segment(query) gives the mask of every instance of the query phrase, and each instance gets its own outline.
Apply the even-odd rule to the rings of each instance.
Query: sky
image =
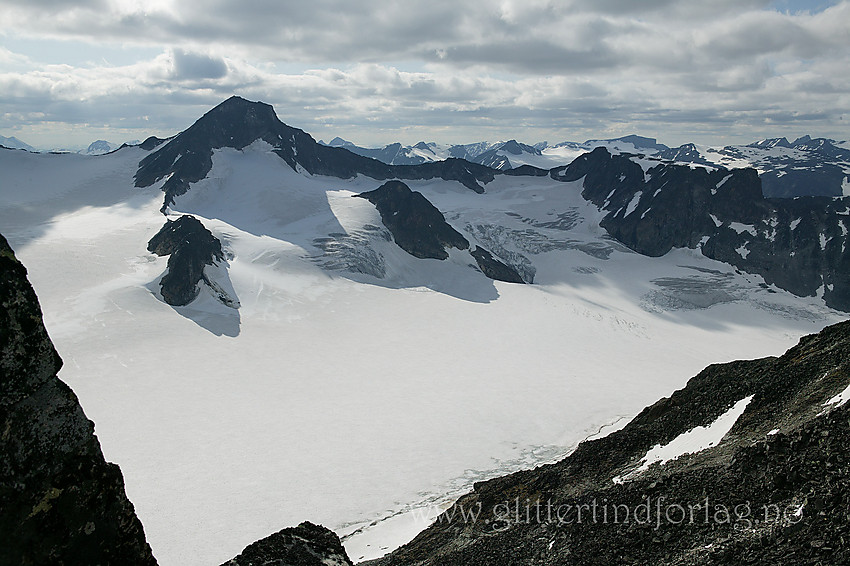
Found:
[[[212,107],[234,94],[272,104],[281,120],[327,142],[336,135],[365,146],[432,141],[450,144],[515,139],[526,143],[572,141],[636,134],[654,137],[666,145],[747,143],[769,137],[810,135],[850,140],[850,0],[466,0],[349,1],[229,0],[0,0],[0,136],[13,136],[39,148],[80,148],[97,139],[121,142],[179,133]]]

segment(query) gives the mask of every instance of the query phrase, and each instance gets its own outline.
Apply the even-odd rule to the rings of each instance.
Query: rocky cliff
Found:
[[[0,564],[90,565],[156,565],[144,535],[143,528],[125,494],[122,475],[118,466],[105,462],[91,421],[87,419],[74,393],[56,376],[62,363],[45,330],[38,301],[26,277],[26,270],[18,261],[4,238],[0,238],[0,436]]]
[[[663,255],[675,247],[698,249],[707,257],[728,263],[744,271],[762,276],[766,282],[801,296],[822,295],[828,306],[850,312],[850,235],[850,198],[801,197],[794,199],[769,199],[762,196],[761,182],[755,170],[692,167],[611,154],[602,147],[581,156],[568,166],[553,169],[550,176],[561,181],[583,180],[583,196],[606,213],[600,224],[615,238],[637,252],[651,256]]]

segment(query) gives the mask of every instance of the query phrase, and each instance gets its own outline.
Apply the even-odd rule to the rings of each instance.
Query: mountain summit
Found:
[[[352,178],[360,174],[379,180],[396,179],[433,179],[456,180],[476,192],[484,192],[483,184],[493,180],[494,174],[490,168],[456,159],[416,166],[390,166],[379,161],[355,154],[344,148],[321,145],[302,130],[288,126],[279,120],[272,106],[261,102],[252,102],[234,95],[212,109],[184,131],[141,161],[134,180],[137,187],[147,187],[165,178],[162,190],[166,193],[163,210],[174,202],[174,198],[187,192],[191,184],[205,178],[212,167],[213,150],[228,147],[240,150],[259,140],[269,143],[275,153],[296,171],[301,169],[312,175],[323,175],[340,178]]]

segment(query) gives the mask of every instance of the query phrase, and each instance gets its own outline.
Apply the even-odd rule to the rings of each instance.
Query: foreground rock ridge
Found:
[[[827,306],[847,312],[850,306],[850,198],[804,197],[794,199],[764,198],[758,173],[753,169],[707,169],[651,161],[643,167],[628,155],[612,155],[603,147],[579,157],[569,165],[551,170],[552,179],[564,181],[584,180],[582,196],[606,213],[600,224],[612,236],[638,253],[655,257],[663,255],[675,247],[698,249],[706,256],[732,265],[746,272],[762,276],[767,284],[773,284],[798,296],[822,296]]]
[[[573,454],[558,463],[476,484],[472,493],[464,496],[410,543],[373,564],[382,565],[662,564],[669,565],[724,564],[850,564],[850,460],[846,448],[850,439],[850,387],[850,322],[843,322],[806,337],[783,356],[709,366],[678,391],[642,411],[625,428],[606,437],[582,443]],[[664,446],[693,428],[711,424],[732,407],[742,403],[747,407],[717,445],[662,464],[646,466],[644,458],[655,445]]]
[[[352,562],[348,557],[337,535],[326,528],[306,521],[297,526],[284,529],[246,547],[240,555],[221,565],[223,566],[352,566]]]
[[[119,467],[105,461],[91,421],[87,419],[74,392],[56,376],[62,363],[45,330],[38,301],[22,267],[4,238],[0,236],[0,393],[0,564],[63,565],[156,565],[133,506],[125,494],[123,479]]]

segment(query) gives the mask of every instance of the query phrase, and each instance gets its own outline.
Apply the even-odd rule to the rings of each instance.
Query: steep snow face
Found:
[[[207,292],[185,307],[170,307],[155,296],[166,261],[147,252],[144,245],[163,225],[158,186],[133,189],[133,173],[144,152],[132,147],[99,158],[0,152],[5,187],[0,194],[0,225],[26,267],[43,306],[46,325],[65,363],[59,376],[73,387],[96,430],[108,460],[118,463],[157,559],[162,566],[219,564],[267,534],[308,519],[340,532],[355,560],[378,556],[409,539],[438,509],[479,480],[563,457],[583,438],[672,392],[709,363],[773,354],[841,317],[818,301],[760,288],[761,279],[682,249],[654,259],[634,254],[608,237],[598,224],[601,213],[581,198],[581,183],[560,183],[545,177],[497,177],[480,196],[459,184],[440,180],[410,181],[466,239],[524,273],[534,273],[533,286],[494,282],[478,271],[468,251],[452,249],[447,260],[416,259],[395,245],[373,204],[353,196],[382,184],[364,177],[347,180],[297,174],[261,141],[241,150],[217,150],[209,176],[175,199],[172,214],[192,213],[220,239],[228,259],[228,292],[240,308],[227,308]]]

